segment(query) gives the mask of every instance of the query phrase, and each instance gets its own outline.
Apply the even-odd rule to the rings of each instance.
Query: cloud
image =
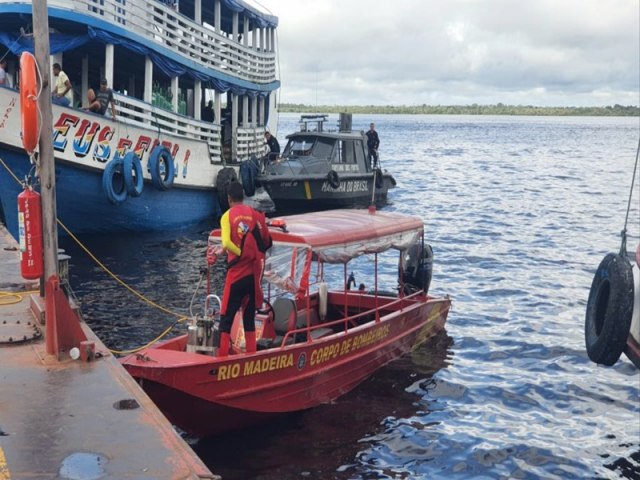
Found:
[[[364,105],[401,104],[452,104],[493,103],[574,106],[608,105],[615,104],[640,105],[640,0],[537,0],[533,2],[518,2],[511,0],[399,0],[389,3],[329,0],[262,0],[261,4],[281,19],[278,34],[282,101],[291,103]]]

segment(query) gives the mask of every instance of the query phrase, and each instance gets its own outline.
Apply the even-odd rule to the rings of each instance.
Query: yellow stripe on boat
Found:
[[[305,191],[307,201],[312,199],[311,193],[310,186],[308,181],[304,181]]]

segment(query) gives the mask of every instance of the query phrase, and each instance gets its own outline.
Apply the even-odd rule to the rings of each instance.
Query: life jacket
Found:
[[[230,238],[233,243],[240,248],[241,252],[240,257],[229,251],[228,254],[228,262],[229,272],[233,271],[233,277],[238,279],[254,273],[254,262],[257,258],[258,249],[256,243],[255,237],[251,233],[257,223],[254,217],[254,210],[250,207],[246,205],[236,205],[231,208],[228,213],[228,218],[230,230]]]

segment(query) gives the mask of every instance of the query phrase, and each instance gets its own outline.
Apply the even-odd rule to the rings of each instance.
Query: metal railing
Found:
[[[246,46],[207,25],[201,25],[157,0],[49,0],[49,6],[69,10],[99,18],[143,37],[167,49],[200,65],[241,79],[260,84],[270,83],[276,80],[276,55],[274,51],[265,51],[263,46]],[[0,3],[7,3],[6,0],[0,0]]]
[[[130,125],[155,130],[159,132],[207,142],[209,149],[209,156],[212,163],[222,163],[223,151],[222,128],[220,124],[207,122],[188,117],[150,104],[132,97],[114,93],[118,121]],[[237,153],[236,158],[228,159],[228,163],[234,163],[248,158],[253,154],[262,156],[265,150],[263,125],[237,128]]]

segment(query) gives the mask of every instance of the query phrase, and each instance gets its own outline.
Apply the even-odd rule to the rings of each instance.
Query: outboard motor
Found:
[[[220,298],[216,295],[207,295],[205,302],[205,309],[203,317],[197,315],[192,318],[191,323],[188,327],[188,335],[186,351],[193,353],[201,353],[216,356],[220,343],[220,319],[221,303]],[[213,303],[214,299],[218,304]]]
[[[402,258],[402,282],[404,285],[404,293],[409,294],[422,289],[427,294],[429,289],[432,277],[433,259],[433,252],[431,246],[427,244],[423,247],[423,243],[416,243],[409,248],[404,254]]]

